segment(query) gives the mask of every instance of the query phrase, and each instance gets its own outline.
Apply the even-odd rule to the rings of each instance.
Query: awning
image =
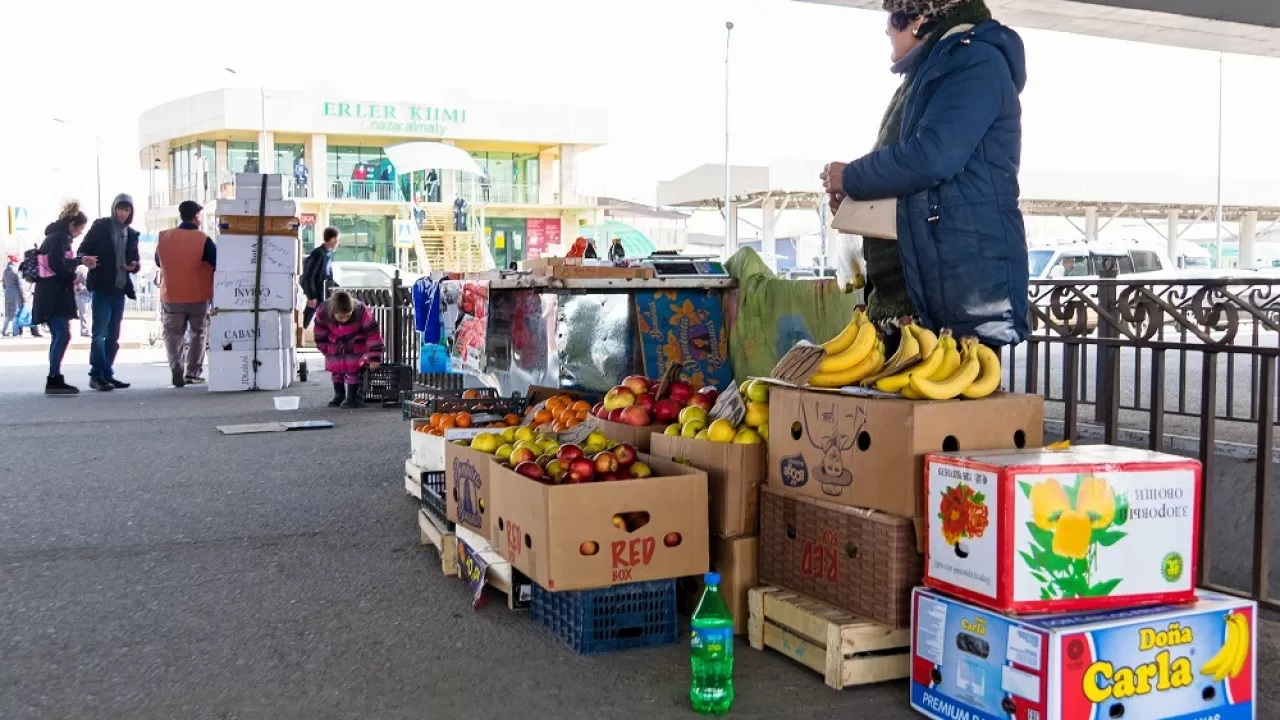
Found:
[[[577,236],[593,238],[596,242],[597,252],[601,258],[607,257],[609,247],[614,237],[621,238],[627,258],[644,258],[649,256],[657,249],[652,241],[641,231],[627,224],[617,221],[607,221],[601,225],[578,228]]]
[[[485,175],[473,158],[464,150],[455,146],[432,142],[408,142],[384,148],[384,153],[401,175],[417,171],[438,170],[453,170],[480,176]]]

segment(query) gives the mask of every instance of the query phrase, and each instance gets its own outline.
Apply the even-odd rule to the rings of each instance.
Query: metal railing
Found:
[[[353,200],[367,200],[391,202],[407,202],[397,182],[391,181],[367,180],[333,180],[329,182],[329,199],[338,200],[348,199]]]
[[[1034,332],[1026,343],[1004,350],[1005,388],[1044,396],[1050,422],[1060,421],[1065,439],[1093,439],[1198,457],[1204,469],[1201,511],[1200,585],[1254,599],[1274,610],[1280,610],[1280,583],[1272,582],[1270,557],[1277,540],[1272,537],[1270,498],[1280,391],[1276,377],[1280,354],[1280,281],[1235,278],[1180,280],[1117,279],[1111,266],[1102,278],[1083,284],[1069,280],[1034,281],[1030,293]]]
[[[483,183],[478,180],[460,180],[457,189],[457,194],[471,203],[504,204],[559,204],[559,194],[549,187],[544,187],[539,184],[505,183]]]

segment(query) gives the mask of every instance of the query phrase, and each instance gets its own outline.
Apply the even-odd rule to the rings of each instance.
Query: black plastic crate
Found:
[[[421,476],[422,506],[429,511],[438,519],[444,523],[447,530],[454,531],[454,523],[448,521],[445,500],[445,471],[424,471]]]
[[[575,591],[549,592],[537,584],[533,584],[530,611],[532,619],[550,630],[576,652],[585,655],[675,644],[678,640],[676,581],[666,580],[624,584],[602,589]]]
[[[361,376],[361,395],[364,402],[383,405],[385,407],[393,407],[400,402],[401,394],[405,391],[412,389],[413,377],[412,370],[405,366],[393,364],[382,364],[376,369],[366,369]]]
[[[481,397],[462,398],[459,394],[433,395],[432,391],[415,390],[402,396],[401,406],[404,418],[427,418],[438,412],[451,414],[465,411],[475,416],[493,415],[495,420],[512,412],[522,417],[527,407],[527,399],[520,397],[498,397],[492,389],[479,390]]]
[[[497,398],[497,391],[492,388],[482,388],[468,389],[460,388],[444,390],[429,386],[417,386],[401,393],[400,400],[404,419],[429,417],[432,413],[447,411],[435,408],[438,400],[463,400],[462,395],[470,390],[481,398]],[[453,413],[467,409],[460,406],[457,410],[447,410]]]

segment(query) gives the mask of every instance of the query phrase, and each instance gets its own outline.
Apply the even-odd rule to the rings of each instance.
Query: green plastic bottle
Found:
[[[692,618],[691,660],[692,674],[690,697],[692,708],[700,714],[722,715],[728,712],[734,699],[733,680],[733,648],[734,638],[733,619],[719,590],[720,576],[712,571],[704,576],[705,590]]]

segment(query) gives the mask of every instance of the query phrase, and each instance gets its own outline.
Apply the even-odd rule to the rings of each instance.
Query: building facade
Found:
[[[304,250],[313,247],[320,229],[332,225],[344,233],[337,259],[395,263],[423,256],[406,241],[406,223],[413,222],[413,235],[422,238],[433,269],[475,269],[474,263],[464,263],[457,248],[470,236],[486,247],[497,267],[542,254],[558,253],[562,242],[573,239],[577,227],[595,224],[602,210],[595,199],[578,192],[578,155],[607,141],[607,114],[604,110],[493,103],[461,97],[380,100],[330,93],[239,88],[218,90],[179,99],[144,112],[140,120],[140,161],[152,177],[146,220],[150,229],[176,226],[178,203],[190,199],[212,208],[214,199],[233,196],[236,172],[282,173],[302,212]],[[443,168],[398,169],[389,161],[385,148],[412,140],[438,142],[466,150],[485,174],[481,177]],[[465,201],[465,222],[458,222],[455,210],[458,199]]]

